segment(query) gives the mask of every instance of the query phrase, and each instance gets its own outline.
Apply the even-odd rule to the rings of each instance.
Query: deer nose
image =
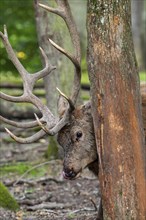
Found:
[[[72,170],[64,170],[63,173],[63,177],[66,179],[71,179],[75,177],[76,175],[76,173]]]

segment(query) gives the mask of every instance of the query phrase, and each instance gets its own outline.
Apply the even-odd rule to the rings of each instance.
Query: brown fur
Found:
[[[82,106],[80,106],[73,111],[70,117],[70,120],[69,124],[64,127],[58,134],[58,140],[59,144],[63,147],[64,153],[64,165],[63,169],[65,174],[66,174],[66,178],[71,179],[77,177],[80,172],[86,167],[88,167],[94,174],[98,175],[98,157],[96,147],[94,132],[93,125],[93,120],[91,114],[91,106],[89,101],[88,103]],[[81,137],[78,137],[78,133],[82,133]],[[72,171],[72,176],[71,174]]]
[[[71,115],[69,124],[64,127],[58,134],[58,140],[59,144],[63,147],[64,153],[63,175],[67,179],[73,179],[77,178],[85,167],[87,167],[97,176],[98,176],[99,168],[98,158],[95,140],[93,124],[93,121],[91,113],[91,106],[89,101],[88,103],[82,106],[80,106],[73,111]],[[103,213],[102,208],[102,203],[100,200],[100,202],[97,219],[102,220]],[[60,111],[60,112],[61,117],[64,111],[65,107],[61,106]],[[77,132],[78,132],[82,133],[81,137],[77,137]]]

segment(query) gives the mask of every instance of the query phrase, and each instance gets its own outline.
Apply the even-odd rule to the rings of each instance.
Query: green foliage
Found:
[[[86,84],[90,84],[88,74],[86,73],[84,73],[82,74],[81,83]]]
[[[49,145],[46,152],[45,153],[45,157],[50,160],[53,159],[57,159],[58,157],[58,146],[56,141],[55,138],[50,136],[49,139]]]
[[[38,47],[36,29],[35,21],[35,17],[33,5],[33,0],[22,1],[18,0],[5,0],[7,1],[2,0],[1,2],[0,0],[0,12],[1,16],[0,25],[0,31],[4,32],[3,31],[3,25],[6,24],[8,32],[9,39],[12,46],[16,52],[17,56],[28,71],[33,72],[38,70],[41,66]],[[3,45],[1,41],[0,44],[0,50],[1,48],[0,60],[1,70],[6,71],[3,74],[9,71],[13,72],[13,73],[17,74],[17,71],[14,66],[8,58],[7,54]]]
[[[28,71],[32,73],[40,69],[41,69],[41,63],[39,53],[39,49],[36,30],[35,14],[33,5],[34,1],[32,0],[23,1],[17,0],[0,0],[0,13],[1,17],[0,22],[0,31],[4,32],[3,31],[3,25],[6,24],[8,31],[9,39],[12,45],[15,50],[18,57],[24,66]],[[14,66],[9,59],[4,47],[0,40],[0,51],[1,49],[0,57],[1,75],[1,79],[0,77],[1,82],[9,80],[15,83],[21,82],[21,80],[17,77],[18,75],[17,71]],[[81,36],[81,43],[83,51],[82,52],[83,56],[82,63],[82,76],[81,83],[89,83],[87,71],[86,56],[85,57],[86,51],[85,47],[86,43],[85,36]],[[145,73],[143,71],[140,75],[140,81],[146,81]],[[79,23],[80,27],[85,19],[86,15],[83,14],[80,19],[81,19],[81,23]],[[72,6],[73,14],[75,14],[76,9],[75,5]],[[58,29],[57,22],[55,28]],[[74,2],[71,2],[71,6],[72,4]],[[85,7],[85,5],[82,6]]]
[[[1,175],[5,175],[6,173],[6,176],[9,172],[9,174],[11,173],[15,173],[21,175],[22,175],[27,171],[32,168],[33,168],[34,165],[33,165],[29,163],[25,163],[21,162],[22,163],[15,163],[7,165],[0,167],[0,171]],[[36,169],[31,170],[28,175],[28,176],[32,176],[30,177],[34,176],[36,177],[37,176],[41,176],[45,174],[46,170],[44,166],[43,166],[41,167],[40,167]]]
[[[12,72],[8,71],[7,72],[4,70],[2,70],[0,74],[0,83],[3,83],[8,82],[8,81],[17,85],[17,84],[21,84],[22,82],[23,81],[19,78],[21,77],[19,77]],[[0,53],[0,58],[2,56]]]
[[[15,164],[6,165],[2,167],[0,167],[0,173],[2,174],[9,173],[13,173],[11,172],[15,173],[14,172],[18,174],[22,174],[27,171],[27,170],[31,168],[31,165],[29,165],[25,163],[13,163]]]
[[[68,213],[68,219],[75,219],[75,217],[76,217],[74,213],[70,212],[72,213]]]
[[[81,83],[88,84],[89,84],[89,79],[87,69],[86,57],[85,56],[82,60],[81,64],[82,70],[82,74]]]
[[[15,211],[17,211],[19,208],[19,206],[16,201],[9,192],[7,188],[5,187],[3,183],[0,182],[0,207],[1,207]]]
[[[140,81],[142,81],[146,82],[146,72],[142,71],[144,72],[140,72],[139,76],[140,74]]]

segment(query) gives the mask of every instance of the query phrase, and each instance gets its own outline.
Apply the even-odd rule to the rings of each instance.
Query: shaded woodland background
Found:
[[[99,195],[97,180],[91,174],[86,171],[81,179],[71,183],[64,182],[61,176],[62,163],[61,160],[55,161],[51,161],[49,165],[46,165],[36,169],[32,169],[36,165],[43,163],[51,159],[58,158],[58,153],[49,151],[48,145],[54,145],[54,143],[47,137],[34,144],[28,145],[20,145],[14,142],[4,131],[4,126],[2,123],[0,127],[1,135],[0,143],[1,147],[0,165],[1,179],[9,189],[23,208],[29,212],[20,214],[26,218],[31,215],[35,217],[34,219],[40,218],[41,212],[31,213],[39,209],[36,205],[49,203],[50,219],[60,219],[64,217],[69,218],[76,218],[80,213],[80,219],[91,219],[90,215],[95,218],[97,210]],[[0,30],[3,31],[3,25],[7,24],[9,39],[19,58],[27,70],[32,73],[41,69],[42,67],[39,50],[36,28],[35,16],[33,0],[0,0]],[[132,13],[133,33],[135,49],[138,63],[141,83],[146,83],[146,36],[146,4],[144,1],[132,0]],[[82,58],[82,82],[83,88],[88,88],[81,91],[81,98],[84,102],[89,99],[89,83],[87,72],[86,59],[86,1],[78,0],[70,0],[72,11],[75,19],[77,23],[81,38]],[[21,80],[15,68],[9,59],[1,41],[0,44],[0,81],[1,91],[16,96],[22,94]],[[28,104],[17,104],[0,102],[0,111],[3,116],[16,120],[26,120],[34,118],[33,112],[34,110],[32,106]],[[52,25],[55,33],[59,32],[65,40],[64,44],[71,49],[70,42],[62,25],[62,21],[59,20]],[[42,98],[46,103],[43,81],[40,81],[35,90],[35,94]],[[70,77],[68,77],[68,66],[65,71],[62,68],[61,73],[65,77],[61,78],[63,87],[68,83],[71,83]],[[12,186],[24,173],[31,170],[17,185]],[[14,132],[19,135],[26,135],[26,132],[19,129],[14,128]],[[47,213],[42,212],[42,219],[48,219]],[[65,60],[62,64],[58,63],[56,64],[60,71],[60,65],[64,65]],[[4,219],[14,219],[11,215]],[[56,211],[52,211],[54,207],[58,207]],[[44,197],[44,191],[48,195]],[[36,198],[40,198],[40,200],[36,202]],[[69,93],[69,88],[67,88],[67,93]],[[58,202],[60,207],[56,206]],[[53,4],[53,0],[49,4]],[[50,2],[46,0],[47,4]]]
[[[39,51],[36,29],[35,16],[34,8],[32,0],[23,1],[13,0],[0,1],[0,15],[1,13],[0,21],[0,30],[3,30],[3,25],[6,24],[7,26],[10,41],[13,46],[17,52],[17,55],[28,71],[33,72],[41,68],[40,56]],[[146,8],[146,3],[142,0],[140,1],[136,0],[132,0],[132,11],[133,35],[135,47],[136,54],[140,71],[145,71],[146,67],[145,57],[146,55],[145,43],[146,39],[145,38]],[[83,74],[86,69],[86,1],[83,2],[78,0],[74,1],[70,0],[72,11],[75,16],[74,17],[78,25],[78,29],[80,33],[81,38],[82,56],[83,60],[82,62]],[[12,72],[16,76],[18,75],[13,64],[9,60],[2,44],[1,45],[0,61],[1,69],[1,76],[6,75],[10,76]],[[62,24],[54,24],[56,30]],[[65,33],[62,29],[62,35]]]

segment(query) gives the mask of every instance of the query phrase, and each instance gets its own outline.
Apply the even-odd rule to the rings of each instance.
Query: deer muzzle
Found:
[[[64,169],[63,172],[63,176],[64,178],[69,180],[73,180],[79,177],[80,175],[80,171],[76,173],[73,169],[69,170],[71,169]]]

